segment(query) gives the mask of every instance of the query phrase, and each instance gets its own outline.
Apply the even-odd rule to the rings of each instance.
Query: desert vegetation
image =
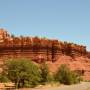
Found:
[[[57,83],[57,82],[61,84],[65,84],[69,85],[78,83],[82,80],[81,79],[80,75],[74,72],[70,71],[70,69],[65,65],[61,65],[58,69],[54,74],[50,72],[49,71],[48,65],[45,62],[41,64],[36,64],[38,63],[33,62],[30,60],[23,58],[25,59],[19,58],[21,59],[15,59],[7,60],[9,61],[5,62],[5,65],[4,65],[2,73],[0,75],[0,81],[1,83],[6,82],[11,82],[15,83],[16,88],[30,87],[34,87],[38,85],[42,85],[49,84],[53,82],[53,83]]]
[[[56,81],[57,81],[64,84],[69,85],[79,83],[82,79],[80,75],[79,74],[72,71],[70,71],[70,70],[67,66],[63,64],[64,65],[61,65],[58,69],[58,70],[55,75],[55,77]]]

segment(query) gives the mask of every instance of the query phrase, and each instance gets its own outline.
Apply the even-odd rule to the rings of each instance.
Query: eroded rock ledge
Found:
[[[4,29],[0,29],[0,57],[18,57],[22,56],[32,58],[34,60],[36,60],[37,59],[38,61],[38,58],[42,60],[43,58],[43,60],[56,61],[60,56],[62,54],[68,55],[72,57],[77,56],[86,56],[87,52],[86,50],[86,46],[79,45],[71,43],[63,42],[56,40],[52,40],[43,38],[33,37],[25,37],[23,36],[17,37],[13,35],[11,35],[6,31]]]

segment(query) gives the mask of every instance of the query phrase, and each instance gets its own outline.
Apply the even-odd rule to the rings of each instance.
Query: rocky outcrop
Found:
[[[31,58],[34,60],[39,59],[54,61],[55,61],[59,58],[61,54],[68,55],[73,57],[76,56],[80,56],[84,55],[85,57],[86,53],[86,47],[84,46],[79,45],[71,43],[63,42],[56,40],[52,40],[43,38],[33,37],[22,37],[24,36],[17,37],[13,35],[8,34],[8,32],[2,29],[0,29],[0,55],[1,59],[3,57],[18,57],[23,56]]]
[[[72,43],[64,42],[56,40],[47,39],[45,38],[31,37],[27,37],[21,36],[17,37],[13,35],[10,35],[6,30],[2,29],[0,29],[0,58],[2,63],[2,59],[4,60],[10,58],[16,58],[21,57],[30,58],[34,61],[40,63],[41,63],[46,61],[51,63],[54,65],[48,64],[53,67],[50,68],[56,67],[54,68],[58,68],[57,67],[62,61],[62,65],[65,61],[66,64],[69,64],[70,68],[73,68],[74,66],[74,69],[77,70],[79,70],[75,68],[76,67],[82,64],[83,66],[83,67],[87,67],[85,63],[86,62],[88,61],[88,67],[90,68],[90,62],[89,63],[90,54],[87,52],[86,47],[86,46],[79,45]],[[84,61],[83,64],[81,63],[81,59],[78,59],[79,57],[83,57],[83,60],[82,61]],[[79,61],[77,62],[76,62],[73,64],[74,61]],[[81,69],[82,70],[82,66],[80,67]],[[87,71],[86,68],[84,71]],[[62,60],[60,59],[61,57],[62,59]],[[87,57],[88,59],[88,60],[86,59]],[[58,65],[56,63],[58,62]],[[66,58],[69,57],[68,59]],[[77,63],[79,62],[80,64]],[[89,70],[88,71],[90,71],[90,69]],[[89,75],[90,77],[90,74]]]

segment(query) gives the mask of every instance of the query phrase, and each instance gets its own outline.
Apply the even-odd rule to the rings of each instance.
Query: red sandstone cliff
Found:
[[[48,39],[35,37],[22,37],[24,36],[17,37],[13,35],[8,34],[8,32],[3,29],[0,29],[0,59],[13,58],[21,57],[30,58],[34,61],[38,62],[39,63],[46,61],[47,61],[47,62],[49,66],[51,71],[56,70],[60,64],[64,64],[64,63],[68,65],[72,70],[79,70],[84,71],[84,78],[88,80],[90,80],[90,53],[86,51],[86,46],[79,45],[71,43],[63,42],[61,41]]]

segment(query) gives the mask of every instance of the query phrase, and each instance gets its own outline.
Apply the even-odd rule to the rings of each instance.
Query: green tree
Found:
[[[37,85],[40,81],[40,71],[37,65],[35,65],[32,61],[25,59],[11,59],[13,60],[9,60],[6,64],[6,72],[8,77],[11,81],[15,83],[16,87],[29,87]]]

